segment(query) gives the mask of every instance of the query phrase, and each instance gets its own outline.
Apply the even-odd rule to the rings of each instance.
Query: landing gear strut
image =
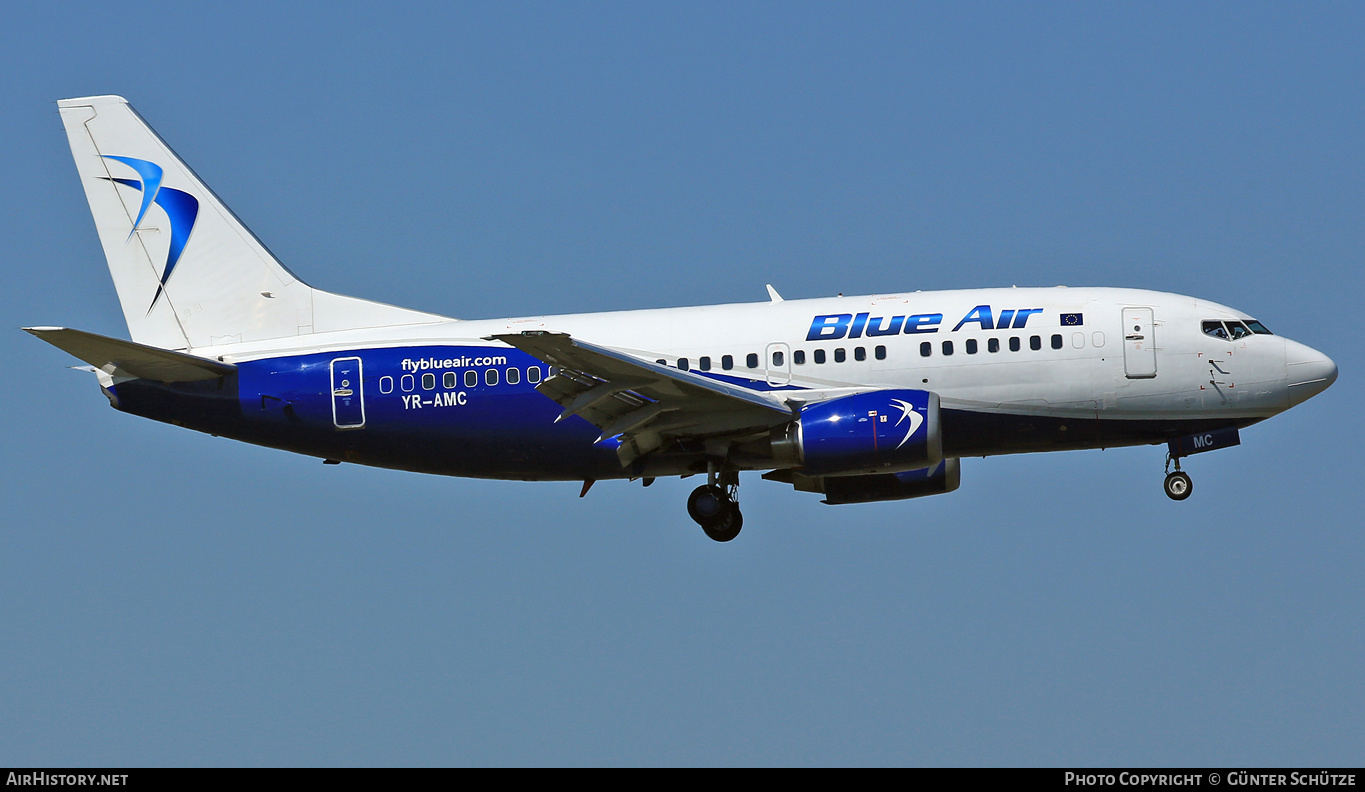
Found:
[[[1180,469],[1180,457],[1168,454],[1167,461],[1167,473],[1164,484],[1164,489],[1167,496],[1173,500],[1182,501],[1190,496],[1193,488],[1192,481],[1189,475]],[[1176,469],[1170,472],[1170,466],[1173,461]]]
[[[707,536],[716,542],[729,542],[739,534],[743,524],[743,519],[737,502],[738,474],[732,470],[719,475],[719,483],[715,465],[710,465],[708,472],[708,483],[695,489],[688,498],[687,507],[689,516],[700,525]]]

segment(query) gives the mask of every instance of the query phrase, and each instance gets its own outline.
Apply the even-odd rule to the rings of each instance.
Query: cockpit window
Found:
[[[1203,321],[1202,324],[1203,333],[1207,335],[1225,340],[1230,340],[1230,337],[1222,322],[1218,321]]]
[[[1271,335],[1270,331],[1260,323],[1254,320],[1241,321],[1237,320],[1218,321],[1214,320],[1207,320],[1202,322],[1202,330],[1205,335],[1229,341],[1239,340],[1255,334]]]

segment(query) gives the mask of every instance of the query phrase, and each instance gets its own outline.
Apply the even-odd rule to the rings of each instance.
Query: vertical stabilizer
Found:
[[[60,113],[133,341],[171,350],[287,337],[334,330],[446,321],[443,317],[326,293],[313,289],[294,277],[120,96],[101,96],[58,101]]]

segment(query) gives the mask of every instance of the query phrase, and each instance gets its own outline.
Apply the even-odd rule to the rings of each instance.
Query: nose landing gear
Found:
[[[1167,474],[1164,486],[1167,496],[1174,500],[1180,501],[1189,498],[1193,487],[1190,477],[1180,469],[1180,458],[1190,455],[1240,445],[1239,430],[1234,426],[1227,426],[1169,440],[1166,466]],[[1175,469],[1171,471],[1172,462]]]
[[[1193,487],[1191,477],[1180,469],[1180,457],[1167,454],[1167,473],[1164,483],[1164,489],[1167,496],[1173,500],[1180,501],[1186,499],[1191,495]],[[1170,472],[1171,463],[1174,462],[1175,470]]]
[[[708,471],[708,483],[695,489],[688,498],[687,507],[689,516],[700,525],[707,536],[716,542],[729,542],[739,534],[743,524],[743,519],[737,502],[738,474],[732,470],[722,473],[717,484],[717,472],[713,464]]]

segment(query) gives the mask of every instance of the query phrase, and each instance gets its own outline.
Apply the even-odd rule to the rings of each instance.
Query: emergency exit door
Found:
[[[767,383],[772,386],[787,385],[791,379],[791,372],[790,349],[786,343],[773,343],[766,346],[765,354],[766,359],[765,364],[767,379]]]

